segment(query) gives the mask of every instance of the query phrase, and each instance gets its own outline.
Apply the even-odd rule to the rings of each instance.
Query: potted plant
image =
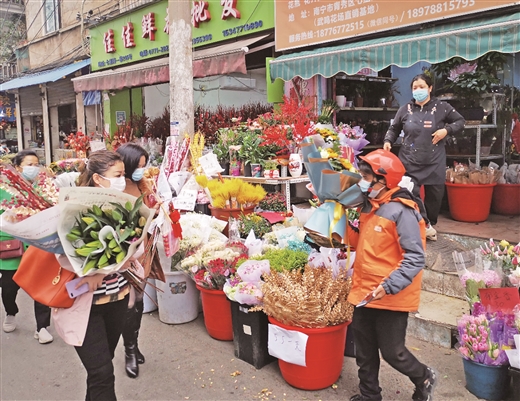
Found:
[[[245,133],[242,139],[242,145],[238,153],[240,159],[245,166],[250,166],[251,177],[261,177],[261,172],[262,168],[261,164],[264,159],[275,155],[270,152],[268,147],[261,147],[262,139],[255,130],[250,130]]]
[[[277,167],[278,165],[278,161],[276,160],[265,160],[264,162],[263,160],[264,177],[269,178],[279,178],[279,172]]]
[[[453,94],[453,99],[449,100],[466,119],[468,121],[481,121],[484,116],[484,112],[481,105],[482,95],[496,91],[496,87],[501,84],[498,74],[503,68],[507,60],[506,55],[498,52],[490,52],[472,61],[468,61],[460,57],[454,57],[444,62],[432,65],[431,69],[437,76],[437,82],[445,83],[443,87],[437,88],[437,95],[444,93],[449,93]]]

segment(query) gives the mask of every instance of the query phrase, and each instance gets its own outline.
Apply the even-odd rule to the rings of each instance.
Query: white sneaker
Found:
[[[426,239],[428,240],[437,241],[437,232],[429,223],[426,227]]]
[[[37,338],[40,344],[44,344],[49,343],[53,341],[53,336],[48,332],[46,328],[42,328],[39,332],[35,332],[34,337],[36,340]]]
[[[16,329],[16,325],[15,316],[13,315],[7,315],[4,320],[3,325],[3,331],[7,333],[12,332]]]

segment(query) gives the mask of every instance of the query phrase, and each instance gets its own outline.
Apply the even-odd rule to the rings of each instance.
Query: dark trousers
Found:
[[[1,275],[0,281],[0,285],[2,289],[2,293],[1,297],[4,308],[7,315],[15,316],[19,311],[16,302],[17,293],[20,288],[13,279],[13,276],[16,272],[16,270],[0,270]]]
[[[87,388],[86,401],[109,401],[116,400],[115,389],[115,381],[114,370],[112,360],[114,356],[114,352],[124,326],[129,297],[127,295],[123,300],[100,305],[92,305],[85,337],[82,347],[75,347],[75,348],[87,372]]]
[[[51,308],[36,301],[34,301],[34,309],[37,327],[38,332],[43,328],[50,326],[51,314]]]
[[[413,194],[415,195],[417,204],[418,204],[421,214],[427,223],[433,225],[437,224],[438,216],[440,212],[441,207],[445,189],[445,185],[424,185],[424,204],[420,197],[420,186],[414,181],[414,185]]]
[[[356,352],[356,362],[358,366],[359,387],[362,396],[368,400],[382,401],[381,390],[379,385],[380,351],[383,358],[388,364],[401,373],[409,377],[412,382],[417,386],[427,378],[427,367],[421,363],[417,359],[405,346],[405,340],[408,317],[408,312],[399,312],[362,307],[355,309],[352,322],[348,329],[353,330]]]

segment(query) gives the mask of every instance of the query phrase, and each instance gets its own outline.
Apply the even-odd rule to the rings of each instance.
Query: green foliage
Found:
[[[308,260],[308,254],[304,251],[296,251],[285,248],[285,249],[268,250],[264,255],[259,255],[251,257],[250,259],[261,260],[269,260],[271,270],[278,272],[289,271],[297,269],[303,270]]]
[[[17,15],[9,19],[2,19],[2,24],[3,28],[0,34],[0,63],[7,63],[15,61],[14,50],[26,37],[26,30],[25,17],[21,18]]]
[[[264,169],[265,170],[273,170],[277,169],[278,163],[276,160],[265,160],[261,162]]]
[[[255,213],[245,215],[241,213],[238,219],[238,224],[239,232],[242,238],[247,238],[247,237],[252,229],[256,237],[257,238],[262,238],[265,233],[271,232],[271,225],[268,220]]]
[[[507,60],[507,55],[496,52],[490,52],[472,61],[468,61],[460,57],[454,57],[444,62],[432,65],[431,69],[445,84],[441,91],[446,92],[453,92],[458,98],[464,102],[464,106],[469,107],[474,107],[480,104],[480,95],[491,92],[493,87],[500,84],[500,80],[497,75],[498,71],[502,70]],[[472,72],[463,72],[453,81],[448,79],[450,73],[458,67],[467,63],[472,64],[477,63],[476,71]]]
[[[246,165],[250,163],[259,164],[265,159],[275,155],[270,151],[269,147],[259,146],[263,139],[259,136],[261,132],[260,130],[250,130],[245,132],[242,138],[242,146],[238,152],[239,159],[243,161]]]

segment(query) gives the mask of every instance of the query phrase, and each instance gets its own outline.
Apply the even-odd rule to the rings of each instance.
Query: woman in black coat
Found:
[[[424,204],[418,203],[427,224],[426,233],[429,240],[437,240],[436,231],[432,226],[436,224],[445,188],[446,154],[445,147],[447,135],[454,135],[464,129],[465,119],[449,104],[431,96],[433,85],[430,77],[424,74],[419,74],[413,78],[411,84],[413,99],[399,109],[393,121],[384,138],[384,149],[389,150],[402,131],[404,132],[403,142],[399,152],[399,157],[406,169],[406,174],[412,178],[414,185],[413,193],[418,197],[420,192],[420,187],[424,186],[425,195]]]

